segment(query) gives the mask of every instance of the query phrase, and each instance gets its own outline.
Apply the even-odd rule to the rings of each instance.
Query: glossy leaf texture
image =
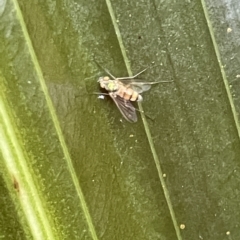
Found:
[[[239,159],[240,155],[239,130],[239,75],[238,70],[239,48],[237,27],[239,23],[238,2],[234,1],[108,1],[63,1],[0,1],[0,101],[1,192],[0,205],[2,210],[0,229],[0,237],[4,239],[144,239],[237,239],[239,235]],[[147,67],[150,68],[140,76],[145,81],[173,81],[168,83],[157,84],[143,94],[143,104],[134,106],[145,112],[138,115],[138,123],[127,123],[109,97],[103,100],[91,93],[101,91],[96,80],[106,74],[99,65],[109,70],[114,76],[123,77],[135,74]]]

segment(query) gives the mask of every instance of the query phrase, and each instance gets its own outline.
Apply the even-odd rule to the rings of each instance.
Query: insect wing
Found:
[[[142,82],[134,82],[131,84],[131,88],[135,91],[139,93],[141,93],[147,91],[151,88],[151,84],[150,83]]]
[[[123,116],[127,121],[132,122],[137,122],[137,116],[135,108],[133,106],[129,100],[126,100],[117,95],[115,95],[111,93],[109,93],[110,96],[113,100]]]
[[[144,82],[140,80],[135,79],[133,80],[118,80],[121,84],[127,88],[130,88],[138,93],[141,93],[147,91],[151,88],[151,85],[156,83],[158,82]]]

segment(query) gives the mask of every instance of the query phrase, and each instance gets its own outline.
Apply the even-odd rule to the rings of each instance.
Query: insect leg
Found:
[[[149,67],[146,68],[135,75],[134,76],[126,77],[117,78],[118,80],[122,80],[127,79],[125,80],[130,79],[134,79],[135,78],[147,70]]]
[[[94,62],[101,68],[110,76],[114,79],[116,79],[116,77],[111,74],[108,69],[107,69],[102,66],[94,59]]]
[[[153,82],[150,84],[161,83],[166,83],[175,82],[172,80],[170,81],[163,81]]]
[[[91,94],[96,95],[110,95],[107,93],[102,93],[94,92]]]
[[[143,97],[139,94],[137,100],[137,102],[142,102],[143,101]]]

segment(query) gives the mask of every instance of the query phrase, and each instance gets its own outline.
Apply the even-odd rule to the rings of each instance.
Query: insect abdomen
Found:
[[[121,87],[117,92],[117,95],[126,100],[135,101],[137,101],[140,95],[138,94],[139,93],[130,88]]]

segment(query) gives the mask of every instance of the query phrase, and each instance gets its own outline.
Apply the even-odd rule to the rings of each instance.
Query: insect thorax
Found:
[[[114,80],[109,80],[107,84],[105,86],[106,90],[113,92],[113,91],[117,91],[119,87],[117,82]]]

